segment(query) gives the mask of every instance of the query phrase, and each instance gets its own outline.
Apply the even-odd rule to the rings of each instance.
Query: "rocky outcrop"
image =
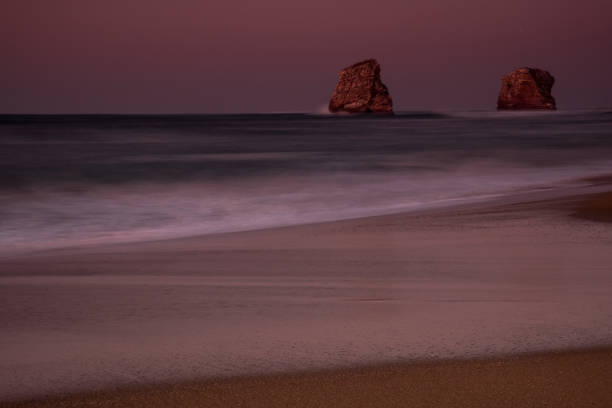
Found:
[[[358,113],[379,113],[392,114],[392,101],[387,88],[382,82],[380,78],[380,64],[374,59],[370,59],[355,64],[340,71],[339,74],[339,80],[329,104],[329,111],[333,113],[339,112]]]
[[[508,74],[502,78],[502,85],[498,99],[497,110],[556,110],[556,103],[554,98],[551,94],[551,90],[555,81],[554,77],[548,72],[543,70],[531,68],[520,68]]]

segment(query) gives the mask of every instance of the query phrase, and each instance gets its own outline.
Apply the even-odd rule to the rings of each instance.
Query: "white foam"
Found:
[[[481,200],[514,192],[519,189],[538,189],[593,175],[612,171],[612,163],[602,162],[585,165],[541,168],[535,173],[532,168],[482,159],[440,169],[413,171],[410,166],[425,166],[428,157],[415,158],[413,163],[390,157],[387,163],[397,169],[384,172],[347,173],[338,171],[327,174],[283,175],[222,182],[198,182],[167,184],[137,184],[85,187],[75,190],[43,189],[5,194],[0,199],[3,210],[0,233],[0,253],[7,254],[24,251],[70,246],[155,240],[213,233],[239,231],[336,220],[406,211]]]

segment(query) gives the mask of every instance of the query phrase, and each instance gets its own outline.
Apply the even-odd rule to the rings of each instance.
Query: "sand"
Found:
[[[204,406],[236,406],[241,399],[249,406],[299,406],[377,405],[456,406],[520,406],[521,401],[548,401],[555,406],[607,405],[610,352],[606,350],[543,354],[552,350],[584,350],[612,345],[612,224],[607,223],[609,194],[582,190],[522,195],[501,200],[427,212],[399,214],[327,223],[136,244],[65,249],[0,259],[0,322],[4,330],[0,342],[0,402],[114,389],[129,390],[67,398],[64,406],[80,406],[87,397],[94,406],[185,405],[205,401]]]
[[[567,352],[478,361],[457,361],[400,365],[392,365],[280,376],[266,376],[164,386],[155,386],[87,394],[49,400],[0,405],[17,408],[70,407],[267,407],[490,407],[612,407],[612,349]]]
[[[612,222],[612,192],[604,193],[590,195],[579,201],[574,207],[573,216],[593,221],[604,222]]]

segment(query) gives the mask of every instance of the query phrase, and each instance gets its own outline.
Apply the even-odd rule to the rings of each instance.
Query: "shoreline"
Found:
[[[181,289],[194,283],[200,289],[264,290],[288,303],[291,313],[279,321],[296,325],[275,339],[277,318],[249,323],[253,317],[236,308],[219,330],[224,335],[215,340],[222,346],[226,335],[232,339],[228,346],[237,356],[235,361],[219,359],[215,364],[238,364],[237,370],[226,375],[199,373],[192,378],[222,378],[202,381],[184,381],[182,374],[165,378],[159,374],[113,389],[122,379],[82,386],[62,384],[73,375],[55,367],[40,375],[52,384],[43,394],[70,395],[61,398],[63,406],[78,406],[82,398],[109,406],[123,406],[121,400],[154,407],[154,398],[186,398],[190,385],[220,384],[251,401],[251,387],[273,388],[299,377],[298,383],[327,382],[360,374],[374,380],[396,370],[422,370],[424,364],[439,367],[441,376],[453,382],[447,367],[457,364],[481,380],[478,367],[516,361],[551,360],[603,353],[612,362],[610,347],[584,348],[588,344],[610,344],[612,328],[608,317],[594,315],[597,308],[605,310],[610,288],[606,271],[610,261],[611,226],[606,220],[612,195],[607,181],[576,195],[546,191],[440,209],[243,232],[87,248],[53,250],[22,258],[0,259],[1,283],[22,289],[57,283],[56,277],[67,278],[66,288],[100,288],[112,284],[116,291],[140,286]],[[291,350],[289,342],[313,335],[312,343],[302,343],[303,353],[287,364],[283,374],[239,375],[240,364],[249,367],[267,361],[279,363],[269,368],[273,373]],[[171,336],[158,340],[174,346],[161,350],[167,354],[179,345],[194,349],[180,358],[208,361],[206,353],[197,358],[199,345],[191,338],[203,335],[187,320],[173,326],[183,338],[175,346]],[[20,364],[19,353],[29,353],[38,339],[27,333],[24,345],[10,343],[4,356],[12,358],[3,369],[18,367],[15,386],[33,374]],[[265,331],[259,342],[282,348],[278,355],[262,349],[250,361],[249,341],[234,340],[242,328]],[[100,341],[96,333],[113,326],[92,327],[88,316],[76,317],[85,332],[95,329],[90,337],[68,337],[74,344]],[[141,348],[140,330],[153,336],[159,328],[149,328],[144,320],[133,327],[118,326],[132,337],[134,350]],[[360,329],[344,329],[334,341],[323,332],[336,329],[346,317]],[[406,318],[421,333],[395,332]],[[43,407],[42,401],[19,404],[6,400],[0,406]],[[345,349],[354,336],[366,336],[368,342]],[[390,312],[400,318],[381,325],[375,321]],[[159,344],[145,342],[144,363]],[[156,297],[138,307],[164,308]],[[334,286],[341,292],[331,298],[320,294]],[[73,351],[59,349],[58,362],[72,355]],[[483,334],[478,334],[480,319],[488,323]],[[118,367],[116,371],[131,375],[130,366]],[[432,349],[428,341],[440,342],[440,336],[450,336]],[[316,397],[315,389],[308,388],[306,399]],[[45,357],[34,349],[33,362]],[[320,363],[345,368],[320,369]],[[103,373],[94,366],[87,369],[97,376]],[[163,328],[180,313],[160,322]],[[58,341],[51,332],[41,332],[52,341]],[[196,309],[188,318],[202,320]],[[496,322],[495,312],[508,317]],[[120,360],[109,359],[107,365],[121,364]],[[375,361],[409,361],[404,363],[379,363]],[[584,367],[595,363],[585,356]],[[100,356],[106,357],[104,338]],[[201,389],[196,400],[207,398]],[[355,381],[345,385],[355,392]],[[82,355],[95,359],[86,348]],[[167,367],[158,361],[160,374]],[[480,312],[484,301],[490,310]],[[261,406],[275,406],[266,399]],[[540,333],[539,325],[551,326]],[[88,389],[108,390],[73,393]],[[333,319],[322,318],[332,311]],[[202,324],[219,324],[211,319]],[[182,333],[185,321],[190,329]],[[478,388],[478,380],[468,385]],[[303,296],[315,290],[312,298]],[[431,360],[422,358],[431,352]],[[326,355],[334,357],[325,363]]]
[[[292,230],[322,226],[397,217],[425,217],[445,216],[452,213],[485,210],[517,204],[538,203],[539,208],[559,212],[566,211],[568,215],[585,220],[599,222],[612,222],[612,204],[609,204],[612,192],[612,173],[577,180],[590,183],[582,186],[560,185],[552,187],[543,186],[490,195],[485,198],[471,199],[456,199],[457,203],[449,203],[450,200],[424,208],[417,208],[378,214],[294,224],[233,231],[207,233],[156,239],[150,239],[113,243],[105,242],[44,248],[18,250],[13,253],[0,254],[0,261],[50,254],[68,252],[84,252],[108,249],[112,250],[124,247],[132,247],[198,240],[207,240],[238,235],[264,233],[269,231]],[[568,185],[573,180],[567,180]]]
[[[582,406],[605,407],[612,403],[612,347],[542,352],[490,358],[462,359],[369,365],[314,371],[187,381],[172,383],[147,384],[136,387],[124,387],[39,398],[0,402],[0,408],[33,408],[90,406],[103,407],[163,407],[170,406],[193,407],[205,406],[209,407],[238,406],[263,407],[308,406],[393,407],[417,405],[443,407],[521,407],[542,406],[571,407]]]

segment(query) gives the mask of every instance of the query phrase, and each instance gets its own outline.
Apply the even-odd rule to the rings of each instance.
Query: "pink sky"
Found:
[[[612,1],[608,0],[428,0],[334,0],[291,1],[287,0],[165,0],[3,0],[0,16],[0,113],[181,113],[315,111],[326,105],[335,85],[338,70],[361,59],[376,57],[382,65],[383,80],[390,89],[397,110],[494,109],[501,76],[514,68],[527,65],[548,70],[558,79],[553,91],[560,108],[612,107]]]

